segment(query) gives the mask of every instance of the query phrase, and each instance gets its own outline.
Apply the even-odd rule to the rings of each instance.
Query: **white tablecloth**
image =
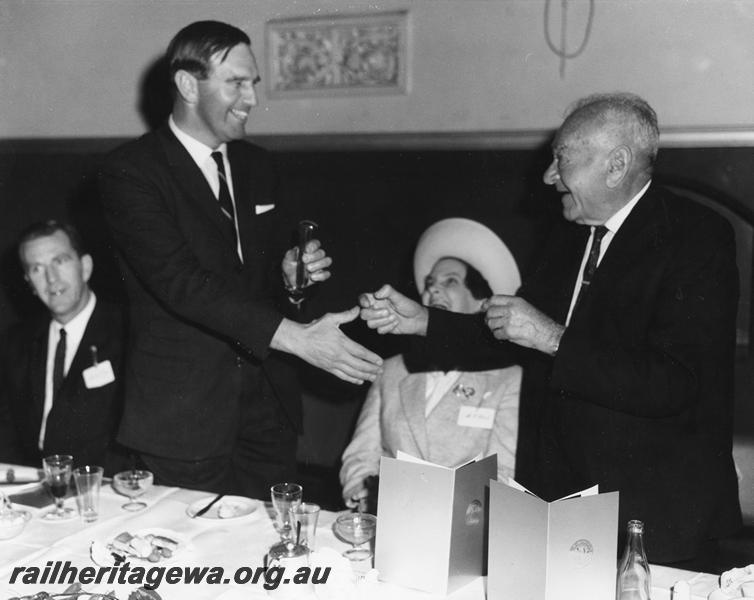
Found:
[[[0,541],[0,600],[41,592],[62,592],[67,585],[8,583],[14,567],[35,566],[43,570],[48,561],[69,561],[75,567],[95,566],[88,555],[92,540],[108,540],[123,531],[133,532],[141,529],[156,528],[171,530],[187,542],[186,547],[171,560],[158,566],[203,567],[223,567],[228,578],[240,567],[262,567],[267,549],[277,540],[268,504],[261,503],[255,517],[236,521],[192,519],[185,514],[187,506],[198,499],[209,497],[208,493],[156,486],[144,496],[149,508],[133,513],[121,509],[125,499],[108,486],[102,489],[100,520],[88,525],[77,519],[59,523],[48,523],[39,519],[39,512],[47,509],[33,509],[35,516],[21,535],[11,540]],[[333,535],[332,528],[336,513],[323,511],[320,516],[316,539],[316,559],[334,567],[326,584],[313,586],[309,598],[324,600],[388,599],[393,600],[434,600],[437,596],[367,579],[360,580],[351,574],[348,563],[338,555],[347,547]],[[269,597],[261,584],[169,584],[163,581],[157,590],[164,600],[223,599],[221,600],[261,599]],[[671,586],[678,580],[692,580],[693,600],[706,600],[708,593],[717,587],[717,576],[653,566],[653,600],[669,600]],[[481,577],[447,598],[454,600],[485,600],[485,580]],[[83,585],[85,590],[102,593],[115,589],[118,599],[125,600],[137,585],[104,584]],[[70,497],[65,503],[75,507],[75,501]]]

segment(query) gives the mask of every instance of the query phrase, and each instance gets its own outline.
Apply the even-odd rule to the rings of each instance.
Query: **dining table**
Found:
[[[106,483],[101,490],[99,518],[88,524],[78,517],[67,521],[49,522],[41,517],[53,507],[43,487],[11,497],[15,508],[29,510],[31,518],[20,535],[0,542],[0,600],[23,597],[46,592],[54,598],[68,587],[67,583],[40,583],[40,579],[22,581],[30,566],[42,573],[60,561],[78,569],[97,566],[92,557],[92,546],[102,547],[121,533],[153,532],[176,540],[180,544],[173,555],[156,564],[131,559],[131,565],[141,562],[146,569],[154,566],[179,567],[176,574],[194,568],[222,569],[223,576],[212,582],[161,581],[155,592],[164,600],[222,599],[231,600],[270,598],[312,600],[357,600],[361,599],[432,600],[443,597],[452,600],[484,600],[486,596],[486,577],[480,576],[448,596],[438,596],[385,582],[370,563],[355,566],[341,554],[350,547],[335,534],[332,526],[340,512],[321,510],[310,560],[310,569],[319,568],[320,580],[328,567],[327,580],[313,585],[280,585],[274,589],[265,589],[263,577],[255,583],[246,580],[253,571],[264,565],[268,549],[280,540],[274,525],[274,513],[268,499],[248,499],[251,512],[235,519],[192,517],[194,511],[214,499],[214,493],[154,485],[140,499],[146,501],[147,507],[133,512],[121,508],[126,499]],[[707,600],[709,594],[718,588],[719,576],[651,565],[652,600],[672,599],[672,586],[679,581],[689,581],[692,600]],[[109,593],[119,600],[127,600],[140,586],[129,581],[108,583],[107,579],[82,586],[83,591],[102,594]],[[75,498],[68,497],[65,503],[75,509]]]

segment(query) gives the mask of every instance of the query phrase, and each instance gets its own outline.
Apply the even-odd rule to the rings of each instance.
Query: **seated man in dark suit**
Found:
[[[605,491],[619,490],[621,530],[630,518],[646,522],[648,558],[655,563],[676,563],[714,553],[715,539],[730,535],[742,524],[732,455],[733,370],[738,282],[732,227],[716,212],[674,195],[651,181],[660,136],[655,112],[645,101],[629,93],[594,95],[579,101],[554,137],[552,162],[543,179],[560,193],[564,218],[543,248],[539,265],[525,280],[516,296],[493,296],[483,319],[424,308],[386,286],[362,299],[362,316],[378,331],[427,336],[418,341],[437,364],[447,364],[450,355],[474,362],[496,355],[501,364],[527,353],[522,384],[516,474],[523,483],[548,501],[596,483]]]
[[[79,233],[70,225],[53,220],[30,226],[22,235],[18,249],[24,274],[33,292],[47,308],[49,314],[18,324],[9,331],[2,349],[3,376],[0,387],[0,461],[40,466],[42,457],[52,454],[72,454],[76,465],[101,465],[109,472],[122,467],[123,453],[114,447],[114,436],[121,410],[121,364],[124,329],[122,313],[118,308],[98,300],[88,284],[93,268],[93,258],[84,251]]]

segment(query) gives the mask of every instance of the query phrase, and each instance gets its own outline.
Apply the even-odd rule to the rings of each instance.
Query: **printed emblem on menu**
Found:
[[[593,547],[590,541],[585,539],[579,539],[572,544],[569,550],[571,559],[575,567],[579,568],[583,568],[587,566],[591,563],[594,553]]]
[[[475,526],[481,523],[483,515],[483,508],[482,503],[478,500],[474,500],[467,506],[465,521],[467,526]]]

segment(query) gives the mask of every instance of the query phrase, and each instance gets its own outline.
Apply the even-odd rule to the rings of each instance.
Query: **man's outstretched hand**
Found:
[[[300,324],[284,318],[271,341],[271,347],[297,356],[310,364],[351,383],[360,384],[366,381],[373,381],[382,370],[382,360],[379,356],[347,337],[340,329],[340,325],[355,320],[359,314],[359,307],[355,305],[352,309],[339,313],[329,313],[307,324]]]
[[[373,293],[360,294],[359,301],[361,308],[360,315],[370,329],[376,329],[379,334],[391,334],[426,335],[428,320],[428,309],[398,292],[389,285],[385,285]]]

